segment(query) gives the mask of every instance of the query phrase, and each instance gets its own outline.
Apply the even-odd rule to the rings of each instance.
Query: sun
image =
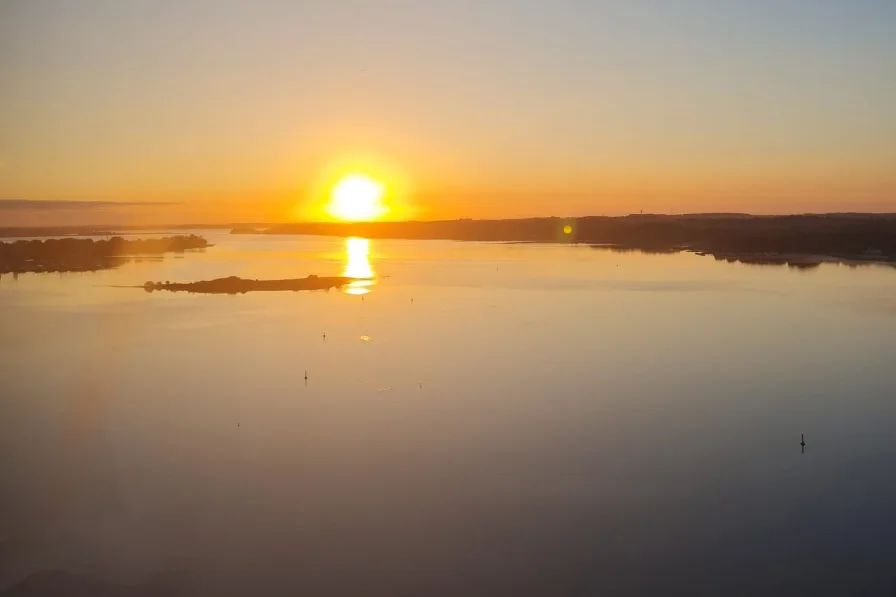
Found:
[[[349,174],[340,179],[332,188],[330,199],[326,209],[329,214],[335,218],[347,221],[368,221],[375,220],[385,214],[389,210],[383,203],[384,185],[366,174]]]

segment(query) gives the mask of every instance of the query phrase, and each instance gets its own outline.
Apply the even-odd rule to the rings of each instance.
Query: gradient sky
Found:
[[[499,217],[705,211],[797,212],[812,211],[896,211],[896,2],[889,0],[538,0],[265,0],[0,0],[0,199],[130,202],[126,207],[65,210],[0,210],[0,225],[63,219],[90,221],[121,218],[262,221],[312,217],[331,177],[347,169],[364,169],[386,181],[394,200],[405,205],[395,217]]]

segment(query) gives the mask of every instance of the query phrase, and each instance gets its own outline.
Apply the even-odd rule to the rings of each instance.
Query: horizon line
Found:
[[[371,225],[443,223],[452,222],[512,222],[540,220],[574,220],[599,218],[608,219],[639,218],[748,218],[825,217],[876,217],[885,218],[896,217],[896,212],[870,212],[834,211],[836,212],[803,212],[764,214],[757,214],[745,212],[689,212],[672,214],[666,213],[632,213],[621,215],[551,216],[515,217],[503,218],[485,218],[463,217],[447,219],[413,220],[334,221],[320,220],[256,222],[239,221],[215,223],[210,222],[196,223],[135,224],[131,223],[109,224],[78,224],[11,226],[0,226],[0,230],[8,231],[23,230],[74,230],[93,229],[106,232],[116,229],[128,230],[143,229],[152,230],[284,226],[348,226]]]

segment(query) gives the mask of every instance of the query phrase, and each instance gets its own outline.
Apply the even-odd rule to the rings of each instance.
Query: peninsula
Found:
[[[192,234],[157,238],[126,240],[120,237],[98,240],[72,237],[59,239],[33,240],[21,240],[10,242],[0,242],[0,273],[59,272],[93,271],[112,268],[118,266],[128,257],[140,255],[159,255],[167,253],[181,253],[188,250],[203,249],[211,245],[203,238]]]
[[[472,220],[344,223],[294,223],[275,226],[265,230],[264,234],[286,234],[352,236],[379,239],[433,239],[467,241],[564,243],[588,244],[597,247],[659,252],[691,251],[730,261],[774,264],[833,260],[853,263],[870,262],[896,263],[896,214],[814,214],[783,216],[760,216],[724,213],[718,214],[656,215],[648,214],[617,217],[540,218],[505,220]]]

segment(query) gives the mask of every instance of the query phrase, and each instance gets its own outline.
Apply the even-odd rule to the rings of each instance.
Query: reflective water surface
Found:
[[[691,254],[622,254],[583,247],[229,235],[205,230],[214,247],[203,252],[134,262],[91,274],[2,276],[0,282],[0,590],[38,570],[61,569],[133,585],[178,570],[190,595],[385,595],[888,594],[896,588],[896,356],[896,269],[824,265],[812,271],[724,263]],[[190,281],[229,276],[264,279],[302,277],[310,274],[376,277],[338,292],[253,293],[235,296],[147,293],[136,287],[148,280]]]
[[[375,282],[375,274],[372,267],[369,255],[370,251],[370,239],[356,238],[348,238],[345,240],[346,262],[345,270],[342,275],[347,277],[364,278],[350,283],[346,290],[349,294],[362,295],[370,292],[370,288]]]

